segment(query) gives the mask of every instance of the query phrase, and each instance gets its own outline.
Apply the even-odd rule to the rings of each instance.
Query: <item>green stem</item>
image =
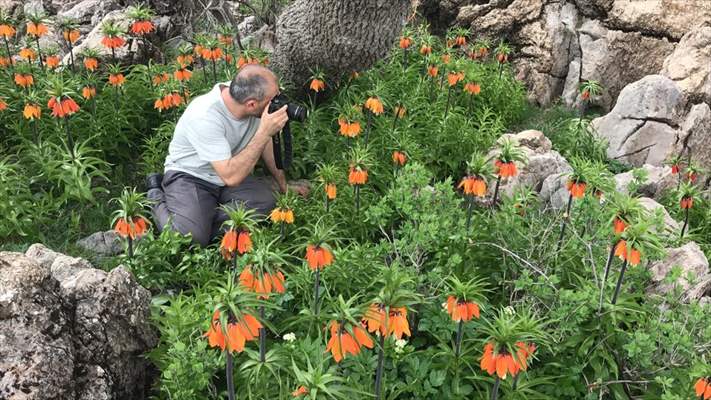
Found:
[[[620,291],[624,276],[627,266],[628,264],[626,259],[623,263],[618,280],[616,286],[613,296],[611,304],[615,305]]]
[[[320,267],[317,267],[315,276],[314,285],[314,314],[318,316],[319,310],[319,297],[320,275]]]
[[[68,145],[72,159],[73,161],[75,158],[75,143],[72,135],[69,128],[69,122],[68,118],[64,118],[64,122],[65,130],[67,137],[68,141]],[[130,246],[130,241],[129,244]]]
[[[448,114],[448,110],[449,110],[451,96],[452,86],[450,86],[448,90],[447,100],[446,105],[444,116],[444,120],[446,120]]]
[[[264,327],[259,329],[259,344],[260,360],[263,364],[265,362],[266,348],[266,331]],[[259,312],[261,321],[263,321],[265,317],[264,305],[260,305]]]
[[[467,214],[466,227],[468,233],[470,229],[473,210],[474,201],[473,200],[473,196],[467,196],[468,198]]]
[[[356,216],[359,215],[360,201],[360,185],[356,184],[355,186],[354,184],[355,200]]]
[[[383,373],[384,361],[384,348],[385,336],[381,333],[380,337],[379,348],[378,360],[377,364],[375,382],[375,396],[376,400],[380,400],[381,396],[382,377]]]
[[[38,50],[38,62],[41,68],[44,69],[44,64],[42,60],[42,54],[40,45],[39,40],[39,36],[35,36],[35,38]]]
[[[228,400],[235,400],[235,393],[233,371],[233,359],[232,355],[229,350],[226,353],[226,378],[227,382]]]
[[[561,248],[563,239],[564,237],[567,224],[570,218],[570,215],[573,198],[572,194],[570,194],[568,200],[566,209],[562,223],[561,230],[558,241],[557,246],[556,252],[559,252]]]
[[[605,268],[604,275],[601,285],[601,289],[600,293],[598,313],[601,311],[603,302],[604,291],[607,280],[609,276],[609,272],[611,268],[612,262],[614,258],[615,247],[616,243],[613,242],[608,256]]]
[[[492,202],[492,207],[496,207],[496,205],[498,200],[499,188],[500,190],[501,175],[498,175],[495,188],[494,196]]]
[[[500,383],[500,379],[498,375],[496,375],[495,378],[494,386],[492,390],[491,396],[491,400],[497,400],[498,398],[498,394]]]
[[[128,239],[128,255],[129,259],[133,259],[134,252],[133,245],[133,240],[130,236],[126,239]]]
[[[457,357],[459,357],[461,350],[461,345],[463,337],[463,327],[464,321],[460,320],[458,324],[457,334],[456,338],[455,355]]]
[[[686,229],[688,225],[689,217],[689,208],[685,208],[685,217],[683,226],[681,231],[681,235],[680,238],[683,239]]]
[[[12,53],[10,51],[9,43],[6,37],[4,36],[3,35],[3,39],[7,55],[9,59],[10,71],[12,73],[14,73],[14,61],[12,57]]]

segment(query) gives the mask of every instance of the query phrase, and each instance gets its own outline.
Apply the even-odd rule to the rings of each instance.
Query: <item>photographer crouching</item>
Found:
[[[303,196],[308,195],[308,186],[287,184],[284,169],[291,160],[291,140],[288,126],[289,118],[302,121],[307,115],[303,108],[290,104],[279,92],[278,79],[272,71],[260,65],[246,65],[231,82],[216,84],[210,92],[193,99],[177,122],[165,164],[164,175],[152,174],[147,177],[147,197],[154,201],[153,214],[157,226],[160,231],[169,223],[173,229],[183,234],[191,234],[193,242],[204,246],[221,233],[221,227],[227,216],[220,208],[224,204],[240,203],[262,215],[267,215],[275,206],[275,188],[284,193],[288,187]],[[260,178],[251,175],[260,158],[273,177]],[[282,141],[285,153],[282,157]]]

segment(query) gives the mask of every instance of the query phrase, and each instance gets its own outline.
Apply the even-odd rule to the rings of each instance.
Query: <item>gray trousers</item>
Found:
[[[276,200],[269,178],[258,178],[250,175],[237,187],[221,187],[186,173],[175,171],[167,171],[162,182],[162,190],[158,189],[149,190],[147,197],[155,202],[153,206],[153,214],[157,227],[161,231],[170,223],[172,229],[185,235],[191,234],[194,243],[206,246],[222,232],[222,225],[227,219],[225,212],[218,207],[222,205],[239,203],[263,216],[267,215],[275,206]]]

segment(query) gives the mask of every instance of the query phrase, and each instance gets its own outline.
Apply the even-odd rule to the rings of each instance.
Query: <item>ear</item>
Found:
[[[248,108],[256,108],[258,104],[257,105],[257,101],[253,99],[249,99],[245,104]]]

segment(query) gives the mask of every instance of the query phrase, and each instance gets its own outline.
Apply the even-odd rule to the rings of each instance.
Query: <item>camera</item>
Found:
[[[269,106],[268,112],[272,113],[287,105],[287,112],[288,120],[281,132],[278,133],[272,137],[273,150],[276,167],[281,170],[289,168],[293,159],[292,142],[292,138],[290,130],[290,121],[305,122],[308,113],[306,108],[298,104],[290,102],[288,98],[284,94],[279,94],[272,99]]]

